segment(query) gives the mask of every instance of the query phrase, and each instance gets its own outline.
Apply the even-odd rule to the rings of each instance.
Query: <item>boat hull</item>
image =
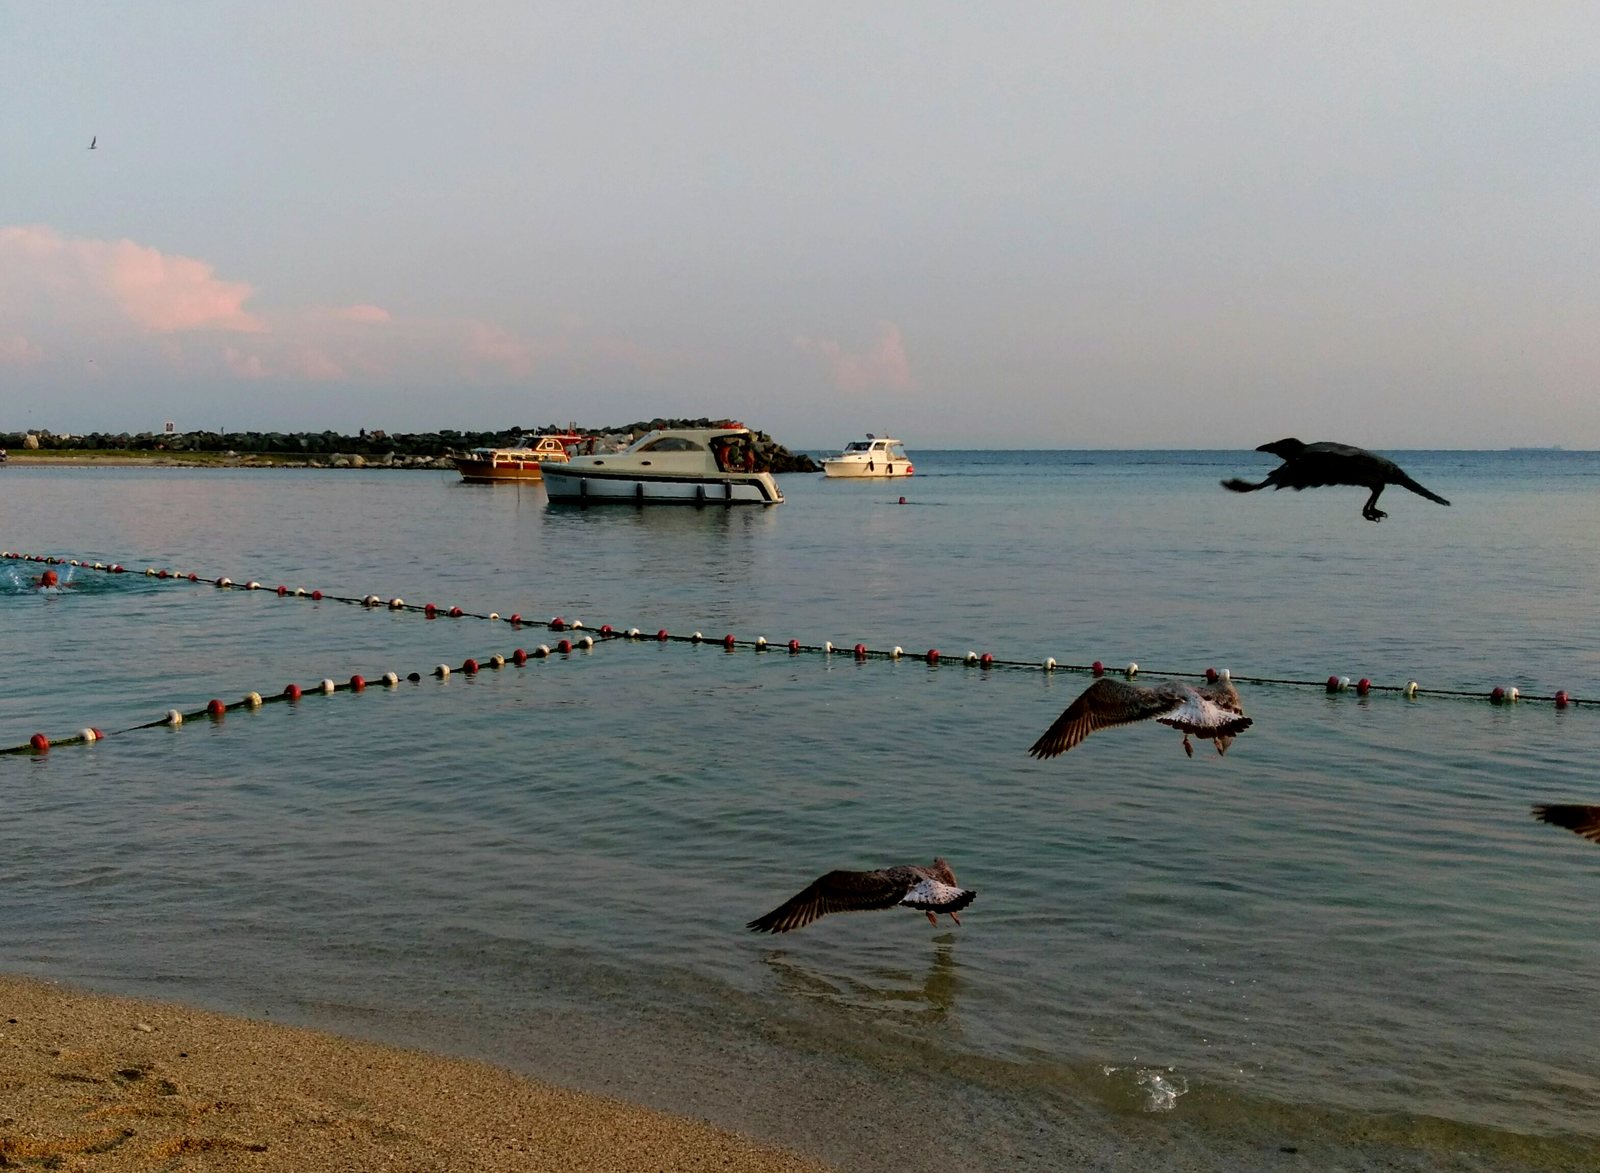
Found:
[[[727,505],[740,504],[773,505],[784,503],[784,496],[768,473],[729,474],[717,477],[600,470],[587,467],[562,466],[545,470],[545,485],[551,502],[596,503],[650,503],[696,505]]]
[[[463,481],[470,483],[494,483],[507,481],[536,482],[543,480],[543,470],[546,462],[533,460],[490,462],[458,458],[455,463]]]
[[[866,462],[825,460],[823,464],[824,476],[831,478],[862,479],[896,479],[913,475],[915,467],[909,462],[890,462],[877,464],[869,468]]]

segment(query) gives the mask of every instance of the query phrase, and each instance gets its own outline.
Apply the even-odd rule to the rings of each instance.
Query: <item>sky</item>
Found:
[[[0,0],[0,431],[281,430],[485,430],[573,421],[597,427],[659,416],[735,417],[796,448],[835,448],[872,430],[923,448],[1247,448],[1288,435],[1386,448],[1600,447],[1600,6],[1584,3],[890,2],[543,2]]]

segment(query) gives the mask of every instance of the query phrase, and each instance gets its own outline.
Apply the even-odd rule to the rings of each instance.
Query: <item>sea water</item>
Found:
[[[1600,698],[1600,454],[1414,452],[1399,461],[1452,508],[1389,488],[1382,525],[1363,521],[1359,488],[1229,495],[1218,479],[1263,476],[1276,462],[1256,452],[918,452],[915,478],[871,485],[789,475],[781,508],[550,507],[539,485],[466,486],[443,472],[6,468],[0,475],[0,549],[126,564],[123,576],[59,565],[62,590],[37,591],[38,563],[0,561],[0,748],[98,726],[113,737],[0,760],[0,966],[8,970],[464,1055],[725,1124],[856,1169],[1263,1168],[1600,1168],[1600,848],[1529,817],[1534,802],[1600,802],[1600,709],[1483,700],[1493,686]],[[1252,725],[1224,758],[1155,724],[1103,731],[1055,761],[1032,761],[1025,749],[1091,679],[1042,664],[1079,664],[1320,681],[1331,675],[1470,692],[1474,699],[1241,684]],[[929,861],[941,854],[979,895],[958,927],[905,910],[835,916],[779,938],[743,929],[825,870]],[[573,637],[542,626],[553,617],[703,636],[705,644],[620,640],[464,676],[461,663]],[[126,732],[176,709],[390,670],[422,679]],[[370,595],[439,605],[438,618],[334,601]],[[969,650],[1029,667],[967,667]],[[905,658],[854,660],[857,641]],[[846,650],[790,656],[789,639]],[[217,590],[218,575],[268,590]]]

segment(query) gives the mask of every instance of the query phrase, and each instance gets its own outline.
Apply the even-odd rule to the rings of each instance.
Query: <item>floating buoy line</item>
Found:
[[[1319,689],[1329,694],[1351,693],[1364,698],[1376,693],[1393,693],[1410,700],[1427,697],[1488,701],[1492,704],[1547,703],[1558,709],[1600,705],[1600,700],[1581,699],[1563,690],[1548,695],[1523,693],[1517,687],[1499,686],[1484,690],[1425,688],[1416,679],[1397,686],[1332,674],[1324,680],[1244,676],[1208,667],[1202,672],[1149,670],[1135,662],[1112,668],[1097,660],[1088,664],[1060,662],[1052,656],[1041,661],[1002,660],[987,652],[945,653],[936,648],[909,654],[902,646],[875,650],[859,642],[849,647],[833,643],[807,644],[795,639],[773,644],[764,636],[743,640],[730,633],[719,636],[673,634],[663,627],[651,633],[636,626],[623,629],[607,624],[591,629],[557,614],[547,621],[526,619],[520,614],[466,612],[460,607],[408,603],[400,597],[334,595],[281,584],[269,587],[254,579],[237,584],[232,578],[148,567],[142,572],[145,577],[179,583],[207,583],[217,588],[267,592],[282,598],[300,598],[362,607],[419,613],[431,620],[440,617],[505,622],[515,629],[538,627],[584,634],[549,645],[465,660],[458,668],[439,663],[425,675],[443,681],[455,672],[473,676],[483,670],[525,665],[529,660],[589,651],[600,641],[706,644],[730,652],[742,647],[762,652],[851,656],[854,660],[914,660],[931,666],[958,664],[979,669],[1085,673],[1098,677],[1111,672],[1131,679],[1144,672],[1165,678],[1217,680],[1225,678],[1237,683]],[[0,749],[0,755],[47,752],[51,747],[94,743],[107,737],[158,727],[177,727],[189,720],[219,720],[232,710],[254,710],[272,702],[297,702],[310,693],[362,692],[370,686],[394,690],[402,681],[419,683],[425,674],[414,671],[403,676],[391,671],[370,680],[358,674],[338,683],[329,677],[308,689],[292,682],[277,693],[250,692],[230,704],[215,698],[191,714],[173,708],[159,718],[109,734],[93,726],[57,740],[37,732],[21,745]],[[134,573],[121,564],[0,551],[0,559],[69,566],[110,574]]]

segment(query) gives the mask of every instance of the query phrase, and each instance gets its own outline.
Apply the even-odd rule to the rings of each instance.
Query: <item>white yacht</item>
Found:
[[[649,432],[620,453],[573,456],[567,463],[547,465],[543,471],[548,498],[553,502],[661,502],[691,504],[781,504],[785,499],[770,472],[755,471],[756,457],[753,433],[741,426],[698,429],[660,429]]]
[[[823,462],[824,475],[828,477],[853,478],[883,478],[909,476],[914,474],[914,467],[901,442],[895,439],[876,436],[870,432],[865,440],[852,441],[839,455],[826,458]]]

